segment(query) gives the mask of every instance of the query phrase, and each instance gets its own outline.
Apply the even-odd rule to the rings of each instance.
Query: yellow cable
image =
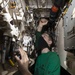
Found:
[[[27,12],[29,8],[27,5],[26,8]]]
[[[10,63],[13,67],[15,65],[13,61],[10,59],[9,60]]]

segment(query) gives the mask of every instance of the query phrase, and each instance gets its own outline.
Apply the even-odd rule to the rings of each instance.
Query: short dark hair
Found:
[[[48,34],[50,39],[52,42],[51,47],[55,47],[55,35],[51,32],[46,31],[43,33],[47,33]]]

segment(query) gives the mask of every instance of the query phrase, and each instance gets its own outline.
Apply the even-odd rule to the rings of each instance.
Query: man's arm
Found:
[[[18,64],[19,71],[20,71],[22,75],[32,75],[30,71],[28,70],[29,60],[26,52],[20,48],[19,51],[21,56],[21,60],[18,56],[15,56],[16,60]]]
[[[30,71],[28,71],[30,70],[26,71],[23,73],[21,74],[24,75],[32,75]]]
[[[35,48],[38,48],[38,41],[41,35],[42,35],[41,32],[44,25],[47,25],[48,21],[47,19],[40,19],[39,24],[37,27],[36,33],[36,37]]]
[[[40,32],[41,32],[44,25],[47,25],[48,21],[47,19],[41,19],[39,22],[39,24],[37,28],[37,31]]]

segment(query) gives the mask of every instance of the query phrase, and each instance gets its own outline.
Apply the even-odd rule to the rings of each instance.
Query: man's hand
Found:
[[[44,25],[47,25],[48,21],[47,19],[41,19],[39,22],[39,24],[37,28],[37,31],[41,32],[42,29]]]
[[[28,69],[29,61],[28,63],[29,60],[26,52],[20,48],[19,50],[21,55],[21,59],[17,56],[14,57],[16,58],[18,65],[19,69],[23,74],[28,71]]]
[[[48,21],[47,19],[41,19],[39,22],[39,26],[43,27],[45,25],[49,22]]]

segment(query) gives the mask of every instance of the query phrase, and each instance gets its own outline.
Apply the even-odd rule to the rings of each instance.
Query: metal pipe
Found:
[[[12,10],[12,14],[11,15],[12,19],[13,19],[11,24],[14,25],[15,23],[15,21],[13,15],[14,11],[13,13],[13,8]]]
[[[4,35],[4,44],[2,52],[1,61],[2,59],[2,66],[5,71],[6,67],[5,69],[5,62],[7,61],[5,61],[7,48],[8,40],[9,39],[8,35]]]
[[[20,24],[18,22],[17,16],[15,11],[14,9],[14,13],[16,18],[16,25]]]
[[[36,0],[37,9],[38,8],[39,8],[38,4],[38,0]]]
[[[29,6],[29,1],[27,0],[25,0],[26,6]]]

